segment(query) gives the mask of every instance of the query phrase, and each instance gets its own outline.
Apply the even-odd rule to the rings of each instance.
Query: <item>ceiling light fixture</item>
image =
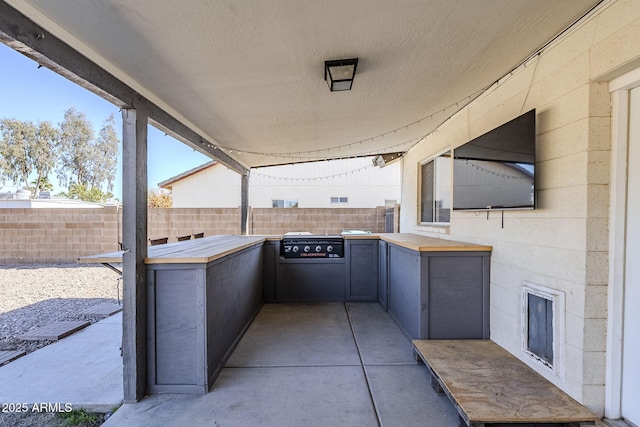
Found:
[[[340,91],[351,90],[355,74],[358,61],[358,57],[352,59],[348,59],[325,61],[325,68],[324,77],[331,91]]]

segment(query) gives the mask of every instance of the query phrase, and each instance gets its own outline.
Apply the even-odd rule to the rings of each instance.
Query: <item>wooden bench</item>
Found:
[[[417,355],[429,368],[436,391],[446,394],[458,410],[462,422],[471,427],[480,427],[513,425],[522,426],[535,425],[572,427],[594,425],[599,418],[514,356],[490,340],[414,340],[413,345]]]

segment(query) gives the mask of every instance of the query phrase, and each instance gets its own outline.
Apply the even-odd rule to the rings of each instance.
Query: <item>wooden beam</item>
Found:
[[[123,191],[123,322],[123,362],[124,398],[125,402],[137,402],[146,394],[147,374],[147,365],[146,332],[147,328],[146,307],[146,269],[144,261],[147,256],[147,170],[146,166],[147,156],[147,118],[143,109],[124,109],[122,113],[123,123]]]
[[[198,133],[186,124],[177,119],[169,113],[142,96],[126,84],[55,36],[3,1],[0,1],[0,42],[29,57],[41,65],[46,67],[118,106],[122,109],[138,107],[144,108],[151,123],[166,133],[175,137],[192,148],[218,161],[233,170],[242,174],[249,169],[220,149],[215,141]]]
[[[249,171],[241,175],[241,235],[248,235],[247,229],[248,217],[248,204],[249,182]]]

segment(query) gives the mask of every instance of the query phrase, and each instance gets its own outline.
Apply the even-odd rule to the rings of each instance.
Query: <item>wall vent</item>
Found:
[[[531,283],[524,282],[522,289],[522,348],[525,354],[531,359],[532,363],[543,371],[549,372],[560,378],[564,378],[564,335],[565,301],[564,292]]]

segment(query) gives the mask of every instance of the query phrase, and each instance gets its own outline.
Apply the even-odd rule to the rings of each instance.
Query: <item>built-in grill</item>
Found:
[[[281,243],[281,255],[285,258],[342,258],[344,255],[344,245],[342,236],[320,236],[303,234],[297,235],[285,235]]]

